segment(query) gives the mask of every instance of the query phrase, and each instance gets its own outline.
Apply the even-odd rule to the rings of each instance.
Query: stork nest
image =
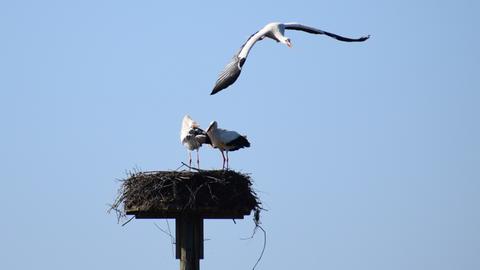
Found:
[[[155,217],[172,217],[187,213],[196,213],[207,217],[216,213],[232,213],[247,215],[253,210],[255,211],[254,221],[259,224],[259,214],[261,207],[261,202],[252,187],[252,182],[249,175],[230,170],[201,170],[196,172],[186,171],[158,171],[129,173],[128,177],[123,180],[116,199],[110,209],[115,211],[119,220],[132,213],[138,218],[138,213],[155,213]]]

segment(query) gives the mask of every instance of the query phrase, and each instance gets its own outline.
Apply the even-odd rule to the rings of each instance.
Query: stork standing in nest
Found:
[[[210,122],[210,124],[206,132],[211,141],[212,147],[219,149],[222,155],[223,160],[223,164],[222,169],[229,168],[229,164],[228,151],[235,151],[242,148],[246,147],[250,147],[250,144],[245,135],[241,135],[235,131],[231,131],[223,129],[218,128],[218,125],[216,121]],[[224,153],[224,152],[226,152],[226,157]]]
[[[197,155],[197,166],[200,170],[199,152],[199,148],[204,144],[211,144],[211,141],[209,137],[206,132],[199,127],[198,123],[193,120],[189,115],[185,115],[182,122],[182,126],[180,134],[180,139],[182,144],[188,149],[189,159],[189,165],[191,168],[192,159],[191,152],[196,149]]]

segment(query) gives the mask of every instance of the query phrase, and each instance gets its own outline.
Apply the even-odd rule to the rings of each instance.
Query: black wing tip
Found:
[[[228,151],[235,151],[245,147],[248,148],[250,147],[250,143],[246,137],[247,136],[239,136],[239,137],[228,143],[227,145],[234,146],[234,148]]]
[[[239,137],[235,140],[236,142],[239,146],[239,147],[243,148],[244,147],[248,147],[246,148],[250,147],[250,143],[246,137],[247,136],[241,136]]]
[[[244,147],[249,148],[251,145],[249,141],[248,141],[246,137],[242,136],[243,139],[241,139],[241,147]]]
[[[370,35],[366,35],[368,36],[364,36],[358,39],[358,40],[362,42],[367,40],[372,36]]]
[[[218,87],[214,87],[214,88],[210,94],[210,95],[214,95],[224,89],[222,87],[221,89]]]
[[[233,81],[231,78],[230,81],[226,81],[218,82],[217,83],[214,87],[210,95],[214,95],[219,92],[225,89],[234,83],[238,75],[236,75],[235,77],[234,75]]]

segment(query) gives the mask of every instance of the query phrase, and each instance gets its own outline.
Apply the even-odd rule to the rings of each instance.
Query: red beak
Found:
[[[288,40],[287,39],[286,44],[289,48],[292,48],[293,47],[290,41]]]

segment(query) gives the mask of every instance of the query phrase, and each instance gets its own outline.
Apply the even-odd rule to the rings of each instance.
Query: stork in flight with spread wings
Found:
[[[315,28],[295,23],[281,23],[276,22],[268,24],[260,30],[250,36],[220,74],[211,93],[213,95],[233,84],[240,75],[242,68],[251,49],[256,42],[262,40],[266,37],[285,44],[289,47],[293,47],[290,38],[284,36],[285,30],[297,30],[306,32],[312,34],[318,34],[325,35],[343,42],[362,42],[368,39],[370,36],[366,36],[355,39],[345,37]]]

